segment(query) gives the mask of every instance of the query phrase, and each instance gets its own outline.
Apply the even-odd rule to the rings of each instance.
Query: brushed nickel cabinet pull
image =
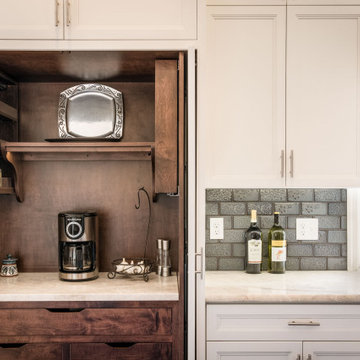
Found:
[[[300,321],[292,320],[294,321],[289,321],[288,324],[290,326],[320,326],[320,322],[312,321],[314,320],[304,321]]]
[[[295,151],[291,150],[290,155],[290,177],[294,177],[294,152]]]
[[[199,271],[197,270],[196,269],[195,274],[200,274],[201,281],[203,278],[203,247],[201,247],[199,253],[195,253],[195,268],[197,264],[196,263],[196,256],[200,256],[200,267],[201,267]]]
[[[71,2],[72,1],[68,0],[66,2],[66,16],[67,20],[66,25],[69,27],[71,24]]]
[[[285,175],[285,151],[283,150],[281,150],[281,177],[282,179]]]
[[[59,14],[59,8],[60,4],[59,0],[55,0],[56,5],[55,12],[55,26],[58,27],[60,23]]]

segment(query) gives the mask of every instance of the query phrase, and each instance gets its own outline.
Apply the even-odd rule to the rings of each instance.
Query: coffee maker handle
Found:
[[[81,247],[77,247],[76,250],[76,266],[78,270],[82,270],[83,268],[83,252]]]

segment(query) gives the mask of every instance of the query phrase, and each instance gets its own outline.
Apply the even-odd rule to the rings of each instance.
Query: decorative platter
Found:
[[[123,97],[121,92],[108,86],[100,84],[81,84],[70,88],[60,93],[58,112],[58,130],[60,139],[76,139],[74,138],[84,139],[91,138],[120,140],[122,136],[124,115],[123,106]]]

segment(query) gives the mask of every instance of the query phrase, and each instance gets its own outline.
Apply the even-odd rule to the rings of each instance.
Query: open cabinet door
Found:
[[[188,87],[187,111],[188,117],[188,142],[187,146],[188,152],[187,164],[188,172],[188,211],[187,216],[188,232],[188,249],[187,294],[187,345],[188,359],[205,359],[205,341],[204,337],[205,319],[205,289],[204,285],[205,265],[205,253],[204,240],[198,238],[197,233],[197,206],[198,202],[197,185],[197,153],[196,148],[197,144],[196,137],[197,132],[196,117],[196,52],[193,48],[188,51]]]

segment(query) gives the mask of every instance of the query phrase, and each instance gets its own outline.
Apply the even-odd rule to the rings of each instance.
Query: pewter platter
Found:
[[[70,88],[60,93],[58,113],[58,124],[59,136],[61,139],[82,138],[82,139],[89,138],[108,139],[121,140],[123,129],[123,100],[121,92],[108,86],[100,84],[81,84]]]

